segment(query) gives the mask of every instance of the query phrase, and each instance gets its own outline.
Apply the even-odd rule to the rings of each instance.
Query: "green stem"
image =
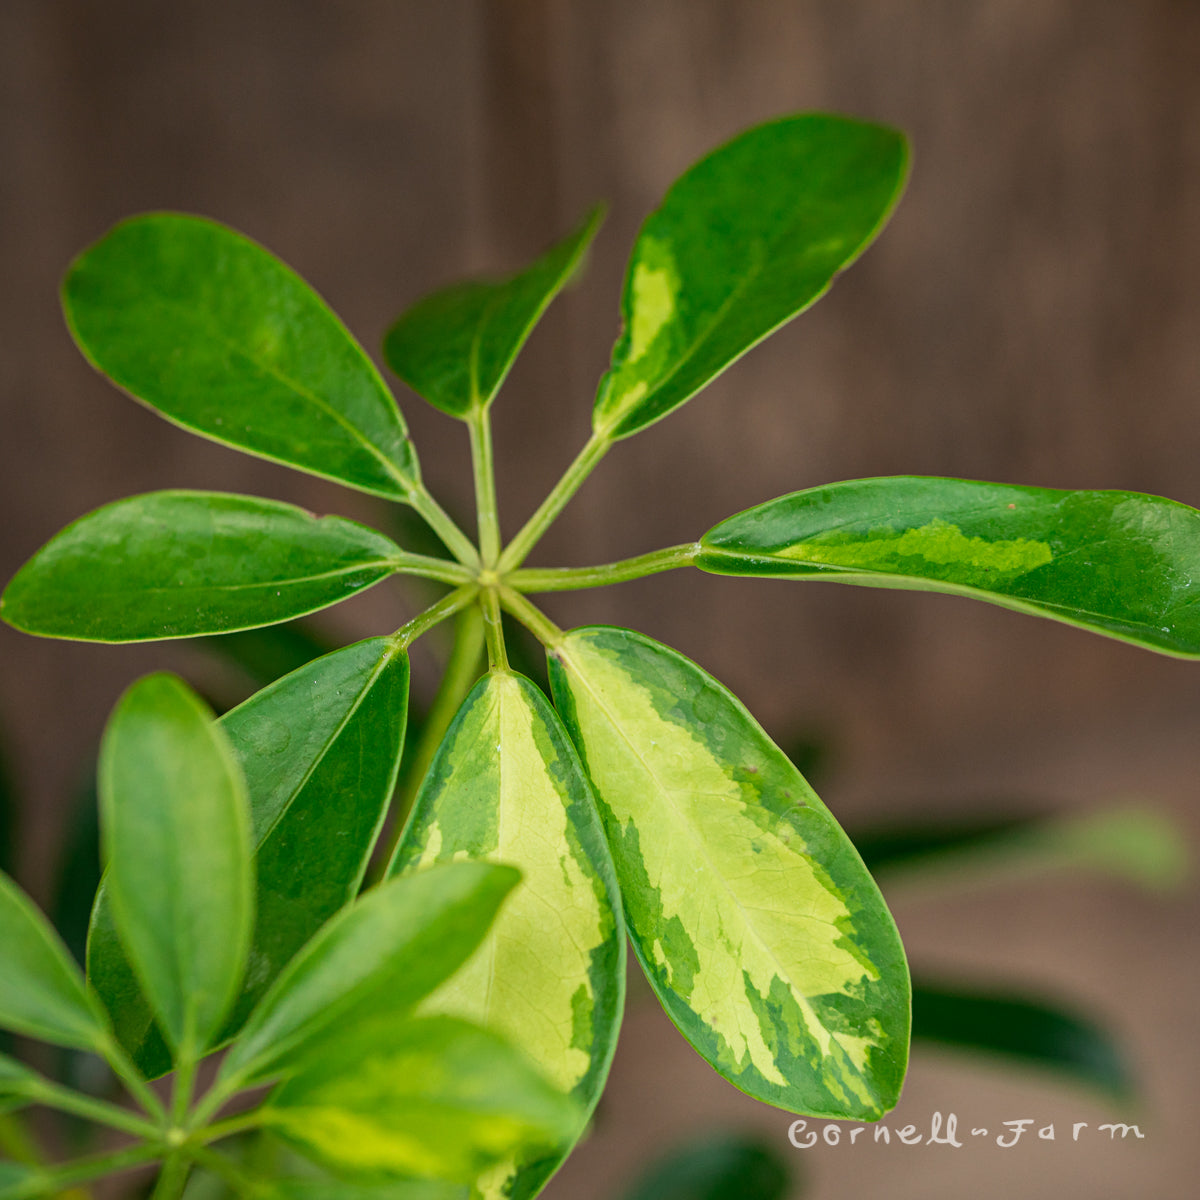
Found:
[[[30,1178],[5,1190],[5,1200],[36,1200],[68,1187],[145,1164],[163,1156],[163,1146],[159,1143],[142,1143],[113,1153],[76,1159],[56,1167],[39,1171]]]
[[[481,594],[481,602],[489,665],[491,669],[506,671],[509,667],[504,637],[499,597],[495,588],[487,588]]]
[[[264,1115],[261,1109],[251,1109],[204,1128],[198,1129],[191,1139],[191,1145],[205,1145],[242,1132],[262,1126],[264,1122]],[[221,1091],[218,1102],[214,1104],[208,1103],[209,1098],[215,1096],[216,1088],[205,1098],[205,1103],[196,1110],[198,1116],[206,1109],[214,1112],[234,1092],[238,1090],[236,1086],[225,1086]]]
[[[243,1197],[253,1197],[270,1189],[265,1185],[252,1178],[222,1154],[197,1145],[189,1145],[187,1153],[195,1162],[223,1180],[234,1192]]]
[[[189,1110],[193,1098],[197,1066],[196,1056],[190,1052],[186,1052],[181,1048],[179,1055],[179,1061],[175,1075],[171,1112],[172,1122],[177,1127],[183,1126],[187,1120]]]
[[[151,1200],[179,1200],[183,1193],[192,1164],[182,1149],[177,1149],[170,1152],[165,1160],[154,1189],[151,1195]]]
[[[656,573],[692,565],[699,548],[699,543],[687,543],[608,564],[578,568],[538,569],[519,569],[506,576],[505,582],[513,589],[524,593],[575,590],[603,586],[644,577]]]
[[[475,598],[478,593],[478,587],[475,583],[466,584],[445,596],[401,627],[392,636],[393,642],[401,649],[406,649],[413,641],[445,619],[469,605]]]
[[[110,1065],[116,1075],[121,1079],[127,1090],[138,1102],[146,1113],[156,1120],[165,1123],[167,1119],[166,1109],[156,1093],[151,1089],[119,1043],[113,1037],[109,1037],[96,1048]]]
[[[499,558],[501,542],[494,468],[492,437],[489,409],[482,407],[474,408],[468,418],[478,520],[479,543],[483,567],[493,567]]]
[[[440,684],[411,757],[406,753],[401,767],[402,781],[393,808],[393,825],[381,854],[376,860],[378,874],[375,879],[386,877],[409,810],[449,726],[470,689],[481,674],[485,642],[483,619],[479,606],[472,606],[461,611],[457,619],[453,646]]]
[[[523,624],[548,648],[555,646],[563,638],[563,632],[546,617],[544,613],[519,593],[509,588],[501,588],[499,598],[504,608]]]
[[[70,1113],[142,1138],[157,1139],[162,1132],[159,1126],[115,1105],[85,1095],[47,1080],[39,1080],[37,1084],[30,1088],[29,1095],[34,1102],[56,1110]]]
[[[480,560],[478,550],[420,481],[411,487],[408,496],[408,502],[422,517],[459,561],[468,568],[478,568]]]
[[[397,573],[421,576],[454,585],[465,583],[474,578],[474,571],[460,563],[423,555],[405,552],[391,560]]]
[[[546,531],[612,445],[608,435],[594,432],[587,443],[543,502],[509,544],[499,558],[497,569],[502,576],[518,568]]]

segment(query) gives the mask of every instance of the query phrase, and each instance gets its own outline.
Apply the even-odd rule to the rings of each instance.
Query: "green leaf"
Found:
[[[34,1165],[0,1160],[0,1200],[7,1200],[8,1196],[19,1197],[27,1197],[36,1194],[29,1189],[31,1184],[41,1173],[41,1168]]]
[[[593,417],[595,430],[612,438],[626,437],[672,412],[758,342],[820,298],[836,275],[858,256],[882,226],[897,200],[907,172],[908,153],[904,137],[894,130],[825,114],[803,114],[780,119],[751,129],[703,158],[672,185],[659,209],[646,219],[633,250],[622,298],[623,331],[597,395]]]
[[[143,678],[128,689],[111,716],[101,746],[99,778],[103,844],[107,863],[106,885],[117,931],[164,1033],[181,1061],[195,1059],[220,1029],[241,986],[254,921],[250,839],[245,785],[228,741],[198,697],[177,677],[160,673]]]
[[[0,871],[0,1027],[69,1048],[96,1050],[106,1044],[107,1034],[99,1010],[86,991],[83,976],[50,923],[26,895],[9,877]]]
[[[413,875],[396,878],[368,892],[327,922],[283,971],[253,1013],[223,1063],[219,1079],[229,1086],[248,1086],[281,1076],[333,1029],[355,1024],[365,1012],[401,1013],[414,1006],[462,965],[481,941],[504,899],[520,879],[518,870],[494,864],[457,863],[431,867]]]
[[[287,1178],[272,1182],[272,1195],[287,1200],[468,1200],[469,1190],[466,1185],[437,1180],[408,1180],[392,1179],[385,1183],[354,1183],[339,1179],[325,1178]]]
[[[39,1077],[36,1073],[16,1060],[4,1054],[0,1054],[0,1105],[13,1098],[21,1098],[29,1094],[31,1090],[36,1089]]]
[[[925,981],[914,981],[912,1004],[912,1039],[998,1056],[1015,1065],[1043,1067],[1127,1102],[1136,1092],[1127,1061],[1112,1037],[1094,1023],[1053,1003],[1002,991],[949,987]]]
[[[615,862],[633,943],[651,984],[677,1027],[716,1070],[751,1096],[791,1111],[840,1118],[875,1119],[895,1104],[904,1075],[908,1046],[909,982],[906,961],[891,915],[851,843],[805,780],[733,695],[691,661],[644,636],[620,628],[592,627],[570,632],[551,648],[550,665],[554,697],[593,781]]]
[[[129,498],[101,508],[66,527],[21,568],[0,599],[0,614],[11,625],[31,634],[89,641],[122,642],[184,637],[249,628],[283,621],[331,605],[378,582],[392,572],[400,549],[384,535],[338,516],[315,517],[301,509],[278,501],[211,492],[162,491]]]
[[[625,933],[612,863],[590,787],[560,720],[532,681],[509,671],[493,671],[472,690],[453,721],[426,777],[390,870],[394,873],[464,858],[506,862],[520,869],[523,880],[469,962],[420,1006],[423,1013],[444,1012],[470,1019],[497,1032],[522,1051],[557,1088],[572,1093],[590,1114],[607,1077],[623,1010]],[[567,1146],[536,1163],[501,1163],[475,1186],[482,1196],[533,1195],[571,1148]]]
[[[213,635],[203,643],[203,648],[212,650],[238,667],[258,687],[263,687],[304,666],[315,659],[331,652],[337,647],[300,621],[225,634]]]
[[[1200,599],[1192,580],[1200,577],[1200,512],[1168,499],[1121,491],[1067,491],[951,479],[900,476],[850,481],[794,493],[759,505],[721,523],[702,537],[695,565],[715,574],[772,576],[959,594],[1057,620],[1178,657],[1200,657]]]
[[[218,721],[246,778],[255,861],[257,919],[241,993],[222,1036],[234,1033],[282,969],[327,919],[355,897],[391,798],[405,734],[409,672],[407,655],[386,638],[373,638],[321,657],[259,692]],[[170,1070],[170,1060],[116,933],[104,889],[96,902],[89,941],[89,978],[112,1013],[118,1037],[147,1077],[153,1078]]]
[[[554,1089],[505,1040],[485,1029],[445,1015],[400,1021],[388,1013],[344,1029],[324,1051],[278,1089],[261,1110],[266,1125],[321,1163],[346,1175],[368,1179],[414,1175],[467,1182],[499,1161],[550,1148],[575,1135],[582,1117],[576,1102]]]
[[[416,456],[397,406],[370,359],[320,297],[295,273],[256,243],[212,220],[160,212],[124,220],[74,261],[63,285],[63,304],[70,330],[89,361],[122,388],[175,423],[217,441],[390,499],[405,500],[419,479]]]
[[[463,419],[491,404],[521,348],[551,301],[575,272],[602,221],[603,209],[594,208],[577,231],[557,244],[525,270],[500,281],[472,281],[455,285],[428,296],[402,315],[387,332],[383,348],[388,366],[423,398],[446,413]]]
[[[791,1174],[786,1163],[770,1146],[755,1139],[730,1135],[703,1137],[678,1148],[645,1173],[624,1196],[624,1200],[782,1200],[788,1195]]]

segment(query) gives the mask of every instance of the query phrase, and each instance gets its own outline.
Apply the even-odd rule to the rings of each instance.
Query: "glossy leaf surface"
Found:
[[[514,868],[488,863],[457,863],[436,866],[383,883],[334,916],[289,964],[248,1019],[241,1035],[222,1064],[221,1079],[237,1079],[242,1086],[275,1078],[292,1068],[324,1035],[355,1023],[361,1015],[381,1010],[398,1015],[417,1004],[462,965],[479,944],[505,898],[521,877]]]
[[[595,208],[576,232],[553,247],[524,271],[499,281],[471,281],[446,288],[418,302],[394,323],[384,339],[384,357],[393,371],[427,401],[452,416],[465,418],[473,411],[486,408],[495,397],[517,355],[547,306],[575,271],[601,223],[602,211]]]
[[[97,1049],[105,1039],[104,1024],[85,989],[83,976],[49,922],[28,897],[8,876],[0,872],[0,1028],[71,1048]]]
[[[959,594],[1067,623],[1172,655],[1200,658],[1200,596],[1192,580],[1200,579],[1200,512],[1168,499],[1121,491],[1067,491],[951,479],[901,476],[850,481],[794,493],[752,508],[719,524],[702,537],[695,565],[712,573],[806,579]]]
[[[802,114],[757,126],[709,154],[683,175],[644,224],[633,250],[622,298],[623,331],[597,395],[593,417],[594,428],[616,438],[630,435],[674,410],[759,341],[820,298],[837,274],[858,256],[882,225],[898,198],[908,166],[904,136],[893,130],[825,114]]]
[[[467,1018],[498,1032],[522,1051],[557,1088],[575,1095],[586,1113],[594,1107],[608,1073],[623,1009],[625,935],[612,863],[590,786],[558,717],[532,681],[513,673],[495,670],[473,689],[450,727],[422,787],[391,869],[395,873],[464,857],[508,863],[520,869],[523,879],[469,962],[420,1006],[423,1013],[444,1012]],[[502,1164],[476,1186],[483,1197],[531,1194],[550,1175],[569,1146],[561,1153],[525,1168],[513,1184],[514,1164]]]
[[[1127,1100],[1135,1093],[1129,1066],[1114,1039],[1091,1021],[1065,1009],[1036,998],[998,991],[952,987],[914,980],[912,1039],[998,1056],[1020,1066],[1036,1066],[1052,1070],[1076,1082],[1100,1089],[1117,1098]]]
[[[387,577],[400,550],[386,536],[339,516],[316,517],[292,505],[258,498],[208,492],[162,491],[112,503],[74,522],[50,541],[18,572],[4,593],[0,613],[8,623],[30,634],[90,641],[123,642],[183,637],[248,628],[286,620],[333,604]]]
[[[446,1015],[403,1020],[389,1014],[343,1031],[324,1051],[273,1094],[264,1109],[267,1125],[325,1165],[353,1177],[422,1176],[468,1182],[498,1161],[554,1146],[573,1135],[581,1121],[579,1108],[571,1098],[553,1089],[505,1040],[482,1028]]]
[[[250,834],[245,784],[227,740],[199,698],[174,676],[156,673],[137,682],[123,695],[107,725],[101,748],[99,780],[103,843],[107,865],[106,885],[117,932],[165,1036],[181,1057],[196,1057],[219,1031],[241,986],[254,921]]]
[[[92,364],[128,392],[179,425],[217,441],[388,498],[403,500],[418,477],[417,459],[396,403],[368,357],[318,295],[295,273],[255,242],[212,220],[160,212],[124,220],[74,261],[63,285],[63,304],[73,336]]]
[[[614,858],[633,942],[655,992],[682,1033],[716,1070],[751,1096],[790,1110],[833,1117],[876,1118],[895,1104],[905,1072],[908,1039],[909,983],[906,962],[892,918],[851,843],[805,780],[733,695],[691,661],[644,636],[620,628],[592,627],[569,632],[551,650],[553,695],[593,781]]]
[[[783,1200],[789,1193],[790,1173],[786,1163],[769,1145],[750,1138],[726,1135],[704,1137],[679,1148],[656,1164],[623,1196],[623,1200]]]
[[[284,966],[324,922],[356,895],[391,797],[405,734],[409,671],[407,656],[388,639],[376,637],[323,656],[262,690],[218,721],[245,776],[250,804],[251,839],[255,854],[256,922],[243,986],[224,1034],[233,1033]],[[109,905],[102,897],[95,906],[89,940],[89,979],[105,1001],[121,1041],[148,1078],[166,1073],[171,1064],[116,934]]]

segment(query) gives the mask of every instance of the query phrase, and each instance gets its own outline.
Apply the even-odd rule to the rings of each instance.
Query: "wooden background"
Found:
[[[262,240],[316,285],[372,351],[392,316],[427,290],[473,271],[513,269],[571,227],[596,198],[612,204],[586,280],[545,318],[496,408],[502,514],[511,534],[587,436],[591,394],[613,340],[623,260],[638,224],[679,170],[745,125],[791,110],[826,108],[901,125],[916,143],[913,182],[888,231],[821,304],[670,419],[612,451],[536,556],[545,565],[602,561],[693,538],[717,520],[770,496],[828,480],[891,473],[942,474],[1053,486],[1135,488],[1200,505],[1200,7],[1185,0],[850,0],[343,0],[335,4],[278,0],[3,0],[0,14],[0,574],[4,579],[67,520],[116,497],[170,485],[248,491],[378,521],[375,501],[185,436],[92,376],[66,337],[55,287],[69,258],[122,215],[162,207],[209,213]],[[1175,814],[1195,844],[1200,751],[1200,668],[959,599],[675,575],[547,603],[559,623],[630,623],[682,649],[734,688],[776,736],[818,738],[831,747],[819,789],[846,823],[1029,799],[1064,813],[1137,797]],[[919,1053],[895,1124],[951,1109],[978,1126],[1026,1116],[1059,1122],[1059,1141],[995,1148],[790,1151],[785,1115],[752,1104],[713,1076],[650,1005],[635,1001],[596,1131],[546,1195],[611,1198],[636,1165],[686,1134],[754,1126],[806,1173],[812,1198],[888,1193],[890,1197],[1191,1195],[1200,1058],[1195,1022],[1200,902],[1144,896],[1110,881],[1037,879],[1022,886],[893,900],[914,962],[947,975],[1009,981],[1071,999],[1122,1035],[1143,1080],[1142,1143],[1066,1143],[1063,1122],[1112,1120],[1113,1110],[1053,1082],[955,1058]],[[182,645],[107,648],[37,641],[0,627],[0,730],[23,803],[21,879],[43,898],[51,888],[72,792],[116,694],[136,674],[165,665],[207,682],[208,661]],[[399,389],[432,489],[462,511],[470,501],[463,431]],[[406,613],[400,592],[380,589],[332,614],[327,627],[348,638],[395,627]],[[416,687],[431,687],[431,663],[415,662]]]

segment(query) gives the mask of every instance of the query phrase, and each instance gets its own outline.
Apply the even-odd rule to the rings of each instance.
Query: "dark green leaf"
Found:
[[[276,501],[220,493],[163,491],[115,502],[74,522],[43,547],[15,576],[0,601],[0,614],[8,623],[28,633],[79,640],[121,642],[173,638],[237,630],[285,620],[334,604],[391,574],[399,548],[382,534],[338,516],[317,518],[299,508]]]
[[[874,1119],[895,1105],[904,1076],[908,1047],[909,978],[900,938],[882,897],[845,834],[804,779],[729,690],[680,654],[632,631],[593,626],[568,633],[550,648],[550,673],[555,700],[591,776],[615,862],[631,938],[653,989],[682,1033],[718,1072],[752,1096],[790,1110],[823,1116]]]
[[[482,1028],[445,1015],[401,1020],[390,1013],[344,1028],[326,1048],[274,1093],[262,1110],[266,1124],[320,1162],[341,1173],[366,1179],[415,1175],[468,1183],[497,1162],[553,1147],[576,1136],[583,1119],[579,1105],[546,1082],[505,1040]]]
[[[64,282],[63,301],[68,324],[84,355],[119,386],[181,426],[226,444],[392,499],[405,499],[418,479],[417,459],[396,404],[369,358],[316,293],[290,269],[257,244],[212,220],[166,213],[137,216],[118,225],[75,260]]]
[[[6,875],[0,872],[0,1027],[59,1045],[82,1049],[98,1049],[106,1044],[107,1037],[101,1013],[85,989],[84,978],[50,923],[18,886]]]
[[[333,1030],[355,1024],[364,1012],[404,1013],[460,968],[482,939],[505,898],[521,877],[514,868],[484,863],[443,864],[383,883],[334,916],[286,967],[252,1014],[222,1066],[220,1079],[230,1086],[246,1086],[280,1076]]]
[[[199,698],[174,676],[156,673],[137,682],[125,693],[109,721],[102,743],[99,774],[103,842],[107,864],[106,884],[117,932],[166,1036],[181,1059],[194,1059],[220,1030],[241,985],[254,919],[249,823],[244,780],[227,740]]]
[[[524,271],[500,281],[473,281],[452,286],[425,298],[402,315],[389,330],[384,341],[384,357],[393,371],[430,403],[450,415],[463,418],[490,405],[521,348],[549,303],[573,274],[602,221],[602,209],[595,208],[576,232],[556,245]]]
[[[1126,1101],[1133,1095],[1134,1086],[1127,1062],[1113,1038],[1093,1023],[1061,1007],[1034,998],[998,991],[952,987],[914,980],[912,1012],[912,1039],[1001,1056],[1013,1063],[1047,1068]]]
[[[593,419],[596,431],[613,438],[626,437],[673,411],[760,340],[820,298],[837,274],[857,257],[881,227],[897,200],[908,168],[904,136],[893,130],[825,114],[804,114],[780,119],[751,129],[703,158],[671,186],[660,208],[647,219],[634,246],[622,300],[623,331],[597,395]]]
[[[573,1093],[588,1113],[595,1106],[607,1077],[623,1010],[625,935],[613,866],[591,790],[567,733],[542,693],[529,680],[507,671],[493,671],[473,689],[454,719],[427,774],[390,871],[415,871],[432,862],[489,859],[520,868],[523,880],[467,965],[422,1003],[422,1013],[444,1012],[471,1019],[506,1037],[558,1088]],[[489,1199],[534,1194],[571,1148],[564,1146],[534,1162],[503,1162],[476,1183],[477,1196]]]
[[[701,1138],[677,1149],[646,1172],[624,1196],[624,1200],[783,1200],[789,1191],[790,1173],[786,1162],[768,1145],[755,1139],[726,1135]]]
[[[219,723],[245,776],[250,803],[251,837],[255,848],[256,922],[244,985],[223,1035],[233,1034],[283,967],[328,918],[355,897],[390,800],[404,739],[408,678],[408,657],[387,638],[373,638],[329,654],[286,676],[225,715]],[[108,903],[97,900],[89,945],[89,978],[110,1009],[119,1038],[148,1078],[169,1071],[170,1061],[154,1027],[153,1018],[117,938]]]
[[[1200,578],[1200,512],[1170,500],[1123,491],[1067,491],[928,477],[886,477],[845,482],[790,494],[733,516],[704,535],[694,565],[716,574],[772,576],[959,594],[1061,621],[1179,657],[1200,657],[1200,594],[1192,580]]]

